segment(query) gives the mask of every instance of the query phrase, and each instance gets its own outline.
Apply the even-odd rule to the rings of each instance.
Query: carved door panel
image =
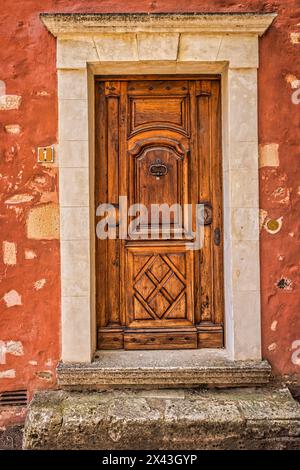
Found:
[[[138,77],[130,80],[125,79],[96,80],[96,159],[95,202],[97,208],[101,203],[112,204],[116,214],[126,220],[126,224],[116,224],[116,239],[96,240],[96,260],[98,347],[104,349],[174,349],[223,346],[223,313],[221,171],[220,136],[220,84],[218,79],[203,79]],[[186,227],[186,204],[194,205],[206,202],[213,215],[211,220],[204,230],[204,243],[200,250],[187,249],[187,242],[193,242],[193,234]],[[171,208],[166,217],[162,206]],[[120,206],[120,195],[127,204]],[[195,228],[195,213],[191,227]]]

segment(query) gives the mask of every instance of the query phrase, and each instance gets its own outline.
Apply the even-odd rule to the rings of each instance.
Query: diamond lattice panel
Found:
[[[149,315],[149,319],[159,319],[166,318],[171,311],[177,306],[185,293],[186,285],[186,280],[172,261],[165,255],[155,255],[150,257],[144,266],[138,274],[135,281],[134,286],[135,295],[143,311]],[[136,310],[140,311],[140,307]]]

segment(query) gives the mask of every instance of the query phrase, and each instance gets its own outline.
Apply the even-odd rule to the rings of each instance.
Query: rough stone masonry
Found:
[[[228,449],[300,449],[300,404],[294,401],[286,388],[277,389],[267,388],[258,389],[250,388],[223,391],[211,390],[160,390],[89,392],[84,393],[53,391],[40,393],[33,401],[27,418],[24,442],[25,449],[91,449],[106,450],[155,449],[159,450],[170,449]]]

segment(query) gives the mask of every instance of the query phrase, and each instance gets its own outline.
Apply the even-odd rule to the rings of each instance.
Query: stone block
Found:
[[[28,239],[34,239],[38,240],[45,239],[49,240],[54,239],[59,239],[59,208],[57,204],[44,204],[31,208],[28,213],[26,222],[27,234]]]
[[[142,391],[112,391],[89,393],[53,391],[37,393],[30,406],[25,425],[24,448],[34,450],[48,449],[129,450],[145,450],[149,449],[166,450],[187,450],[221,449],[226,450],[249,449],[300,449],[300,405],[294,401],[287,389],[276,389],[266,388],[258,390],[253,389],[217,390],[186,390],[179,396],[161,396],[159,390],[157,396],[148,396]]]
[[[126,34],[128,33],[120,34],[115,33],[113,34],[104,34],[94,37],[94,41],[96,46],[99,58],[98,60],[103,61],[134,61],[138,60],[137,43],[136,38],[136,34]]]
[[[176,60],[177,58],[178,46],[179,34],[163,33],[139,33],[137,37],[138,41],[138,50],[139,60],[170,60]]]

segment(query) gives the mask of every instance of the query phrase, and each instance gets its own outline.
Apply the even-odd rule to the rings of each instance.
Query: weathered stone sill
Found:
[[[149,387],[164,388],[191,387],[203,386],[224,388],[229,387],[260,386],[268,383],[271,375],[271,369],[267,361],[229,361],[224,350],[182,350],[175,351],[101,351],[98,359],[91,363],[62,363],[57,367],[58,383],[61,388],[78,389],[96,389],[116,387],[126,388],[139,387],[145,388]]]

